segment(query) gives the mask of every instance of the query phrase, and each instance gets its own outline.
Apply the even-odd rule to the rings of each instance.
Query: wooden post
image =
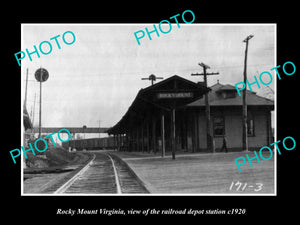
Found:
[[[199,138],[199,112],[198,114],[196,109],[195,116],[195,120],[196,124],[195,122],[196,128],[196,138],[195,136],[196,140],[196,152],[199,151],[200,147]],[[210,135],[210,141],[212,136],[210,133],[209,137]],[[210,125],[210,122],[209,123]]]
[[[118,151],[120,151],[121,144],[120,141],[120,134],[117,134],[118,144]]]
[[[124,150],[123,149],[123,135],[121,132],[120,137],[120,151]]]
[[[121,151],[121,134],[118,134],[118,151]]]
[[[118,152],[118,134],[115,134],[116,145],[116,149]]]
[[[132,130],[131,135],[132,145],[132,149],[130,150],[135,151],[135,135],[133,127]]]
[[[141,140],[142,138],[141,143],[142,147],[141,145],[142,149],[142,152],[144,152],[144,121],[141,126]]]
[[[152,143],[153,151],[156,155],[156,121],[154,116],[152,116]]]
[[[134,151],[138,151],[138,146],[139,148],[138,143],[138,131],[136,127],[134,130],[134,134],[135,144]]]
[[[115,151],[116,143],[116,139],[115,134],[113,134],[113,139],[114,145],[114,149]]]
[[[165,155],[165,134],[164,119],[164,115],[162,112],[161,119],[161,132],[162,148],[162,157],[166,156]]]
[[[125,142],[124,151],[128,151],[128,133],[125,132],[124,136],[125,134],[124,140]]]
[[[128,130],[126,135],[127,137],[127,151],[129,152],[131,148],[131,135],[129,131]]]
[[[192,152],[194,153],[198,147],[197,134],[197,123],[196,112],[193,111],[192,114],[192,146],[193,144],[192,148]]]
[[[129,151],[130,153],[133,149],[133,138],[132,129],[129,133]]]
[[[175,159],[176,146],[175,137],[176,139],[175,128],[175,109],[174,107],[171,111],[171,124],[170,122],[171,126],[171,138],[172,154],[172,159]]]
[[[271,113],[272,112],[268,111],[266,113],[267,119],[266,117],[267,124],[266,122],[267,130],[267,144],[265,145],[269,146],[270,145],[272,141],[271,139],[272,135],[270,134],[272,134],[271,125]]]
[[[148,116],[147,115],[146,124],[146,129],[147,143],[147,151],[149,154],[150,150],[150,138],[149,125],[150,121]]]
[[[188,118],[187,116],[188,114],[185,108],[184,110],[184,125],[183,123],[184,128],[184,132],[185,144],[185,148],[188,153]]]
[[[141,151],[140,146],[140,137],[139,128],[137,125],[136,129],[136,133],[137,145],[137,151],[140,152]]]

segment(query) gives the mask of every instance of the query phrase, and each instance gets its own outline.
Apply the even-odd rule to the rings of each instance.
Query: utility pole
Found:
[[[33,110],[32,119],[32,123],[34,127],[34,122],[35,112],[35,108],[36,98],[36,94],[35,92],[34,101]]]
[[[210,107],[208,99],[208,93],[205,93],[205,97],[206,115],[206,122],[207,140],[207,146],[208,150],[214,153],[215,151],[215,149],[213,145],[213,140],[211,132],[211,128],[210,123],[211,125],[210,114]],[[199,74],[198,73],[194,74],[190,74],[193,76],[198,76],[203,75],[204,77],[204,83],[206,87],[208,87],[207,82],[207,76],[210,75],[218,75],[219,73],[220,72],[214,73],[215,72],[209,73],[207,73],[206,69],[210,69],[210,67],[202,62],[197,64],[202,67],[203,67],[203,73]]]
[[[24,107],[26,107],[27,103],[27,93],[28,79],[28,67],[26,70],[26,79],[25,94]]]
[[[153,82],[157,80],[155,79],[163,79],[163,77],[157,77],[153,74],[152,74],[147,78],[141,78],[141,80],[150,80],[151,82],[151,86],[155,83]]]
[[[36,94],[35,92],[34,101],[33,110],[31,112],[32,124],[34,128],[34,124],[35,110],[35,106],[36,98]],[[34,132],[33,134],[34,129],[31,129],[32,134],[34,137]]]
[[[243,150],[248,151],[248,134],[247,129],[248,131],[247,124],[247,105],[246,92],[247,86],[243,91],[243,137],[242,142]],[[248,44],[249,40],[255,35],[249,35],[242,41],[246,43],[245,55],[244,64],[244,75],[243,73],[244,79],[244,84],[247,85],[247,62]]]
[[[42,112],[41,114],[42,110],[42,83],[40,80],[40,94],[39,109],[39,136],[37,137],[41,138],[41,122]],[[42,78],[43,71],[41,69],[40,78],[41,80]]]

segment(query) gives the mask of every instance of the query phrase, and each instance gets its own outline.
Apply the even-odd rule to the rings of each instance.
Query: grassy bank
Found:
[[[74,160],[76,156],[76,155],[69,152],[63,148],[61,147],[56,147],[50,146],[43,154],[33,155],[31,152],[27,153],[28,159],[26,159],[26,164],[27,168],[45,168],[59,166],[63,166],[68,164]]]

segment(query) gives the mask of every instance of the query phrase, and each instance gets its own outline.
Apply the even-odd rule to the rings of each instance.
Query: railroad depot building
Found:
[[[202,82],[195,83],[176,75],[171,77],[146,88],[140,90],[128,110],[118,123],[108,130],[109,134],[114,135],[118,150],[123,151],[131,151],[154,152],[158,153],[173,150],[177,151],[200,152],[208,152],[206,125],[205,100],[204,96],[207,92],[210,108],[210,126],[212,137],[212,142],[216,152],[220,151],[223,142],[223,136],[226,135],[227,141],[227,147],[229,151],[242,151],[242,97],[238,96],[237,92],[234,86],[227,84],[216,83],[208,89]],[[271,126],[271,111],[274,110],[274,101],[257,95],[253,92],[247,91],[248,133],[248,145],[250,150],[254,150],[266,145],[272,143],[273,138]]]

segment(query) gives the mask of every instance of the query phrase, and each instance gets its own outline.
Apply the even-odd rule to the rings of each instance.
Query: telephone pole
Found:
[[[210,114],[210,107],[208,99],[208,93],[205,93],[205,97],[206,115],[206,122],[207,140],[207,146],[208,150],[214,153],[215,151],[215,149],[213,145],[213,140],[211,132],[211,128],[210,123],[211,125]],[[204,77],[204,81],[205,87],[208,87],[207,82],[207,76],[210,75],[218,75],[219,73],[220,72],[214,73],[215,72],[209,73],[207,73],[206,69],[210,69],[210,67],[202,62],[197,64],[202,67],[203,67],[203,73],[199,74],[198,73],[194,74],[190,74],[193,76],[198,76],[203,75]]]
[[[32,119],[32,124],[34,128],[34,122],[35,112],[35,108],[36,96],[36,92],[34,96],[34,101],[32,113],[31,115]],[[35,129],[31,129],[32,135],[34,136],[33,130]]]
[[[24,106],[26,109],[27,103],[27,93],[28,79],[28,67],[26,70],[26,79],[25,94]]]
[[[246,92],[247,86],[243,91],[243,137],[242,142],[243,150],[248,151],[248,140],[247,115],[247,105]],[[249,40],[255,35],[249,35],[242,41],[246,43],[245,55],[244,64],[244,75],[243,73],[244,79],[244,84],[247,85],[247,62],[248,44]]]

